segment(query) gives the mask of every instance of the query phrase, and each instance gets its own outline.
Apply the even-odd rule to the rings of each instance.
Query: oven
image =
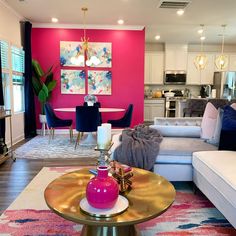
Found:
[[[171,98],[166,98],[165,107],[165,117],[176,117],[177,113],[176,115],[177,111],[177,99],[174,97],[169,97]]]

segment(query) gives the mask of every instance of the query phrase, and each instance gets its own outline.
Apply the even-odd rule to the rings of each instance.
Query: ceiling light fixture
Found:
[[[160,35],[156,35],[155,38],[155,40],[160,40]]]
[[[88,8],[84,7],[81,9],[83,12],[83,17],[84,33],[83,37],[81,37],[81,40],[83,44],[83,48],[85,52],[87,51],[88,47],[88,43],[89,39],[86,34],[86,13],[88,10]]]
[[[195,65],[198,70],[202,70],[205,69],[206,65],[207,65],[208,59],[204,53],[203,52],[203,42],[205,39],[205,35],[204,37],[201,33],[200,41],[201,39],[201,50],[200,54],[199,54],[195,57],[194,62]],[[201,24],[202,33],[204,32],[203,28],[205,27],[203,26],[205,25]]]
[[[54,23],[57,23],[58,21],[58,19],[54,17],[52,19],[51,17],[51,21]]]
[[[120,25],[124,24],[124,20],[122,19],[120,19],[116,22]]]
[[[198,34],[203,34],[203,29],[202,28],[198,30]]]
[[[226,69],[228,65],[228,56],[224,54],[224,45],[225,29],[226,25],[222,25],[223,30],[222,37],[222,42],[221,53],[220,55],[216,57],[215,62],[215,66],[216,64],[217,69],[222,70]]]
[[[177,10],[176,14],[177,12],[177,15],[182,16],[184,14],[184,10],[182,9],[178,9],[180,10]]]

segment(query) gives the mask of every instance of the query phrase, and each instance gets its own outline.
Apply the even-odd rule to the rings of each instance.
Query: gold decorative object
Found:
[[[88,43],[89,39],[86,34],[86,13],[88,10],[88,8],[87,7],[83,7],[81,10],[83,11],[83,20],[84,30],[84,34],[82,38],[81,36],[81,40],[83,43],[83,49],[85,53],[87,53],[88,47]]]
[[[223,30],[222,37],[222,42],[221,53],[220,55],[216,57],[215,62],[215,66],[218,68],[216,69],[222,70],[226,69],[228,65],[228,56],[224,54],[224,43],[225,29],[226,25],[222,25]]]
[[[119,164],[117,166],[117,162],[116,161],[112,161],[111,164],[111,168],[112,176],[116,179],[118,183],[120,188],[120,192],[122,193],[126,191],[126,190],[130,190],[132,186],[132,180],[131,182],[130,178],[133,177],[133,173],[131,167],[130,170],[126,171],[125,170],[123,166]]]
[[[201,35],[200,39],[201,41],[201,50],[200,54],[198,54],[194,60],[194,63],[196,67],[198,70],[202,70],[205,69],[206,66],[208,62],[208,58],[207,57],[203,52],[203,41],[205,40],[205,36],[203,36],[204,29],[203,31],[204,26],[203,24],[199,25],[201,26],[201,31],[199,31]]]

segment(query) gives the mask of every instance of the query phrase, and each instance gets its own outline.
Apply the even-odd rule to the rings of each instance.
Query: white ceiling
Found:
[[[199,43],[199,36],[197,33],[201,23],[205,25],[205,32],[206,39],[204,43],[208,44],[217,43],[221,43],[222,25],[227,24],[225,32],[225,44],[236,44],[236,0],[191,0],[191,2],[185,11],[185,14],[181,17],[176,15],[176,10],[170,9],[164,9],[158,8],[160,0],[0,0],[6,3],[18,13],[33,23],[33,27],[37,23],[51,23],[51,17],[57,17],[59,20],[59,24],[83,24],[83,14],[81,10],[82,7],[88,7],[88,11],[86,15],[86,24],[96,26],[101,28],[109,26],[117,27],[117,20],[122,17],[125,22],[125,26],[142,26],[146,28],[146,42],[156,42],[154,36],[158,33],[161,37],[159,42],[180,43]]]

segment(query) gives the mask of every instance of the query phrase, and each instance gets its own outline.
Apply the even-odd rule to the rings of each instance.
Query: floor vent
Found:
[[[182,0],[184,1],[178,0],[171,0],[167,1],[165,0],[161,0],[158,7],[160,8],[175,9],[184,9],[192,2],[189,0]]]

